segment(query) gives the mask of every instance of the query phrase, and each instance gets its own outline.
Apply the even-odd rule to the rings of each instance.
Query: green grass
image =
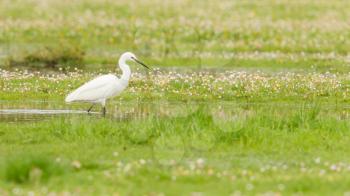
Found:
[[[138,69],[132,63],[133,75],[125,92],[107,104],[107,118],[102,118],[98,115],[65,115],[53,116],[0,115],[0,195],[106,195],[258,195],[263,194],[290,195],[295,194],[318,195],[348,195],[350,183],[350,151],[348,145],[350,141],[350,118],[349,107],[350,87],[349,34],[350,0],[294,0],[207,1],[193,0],[164,1],[160,0],[111,1],[89,0],[64,1],[24,0],[11,2],[3,0],[0,5],[0,109],[86,109],[89,105],[81,104],[66,105],[62,102],[67,94],[85,82],[101,74],[114,72],[120,53],[131,51],[153,68],[150,72]]]
[[[272,108],[264,106],[213,108],[209,105],[204,105],[193,112],[188,109],[186,115],[176,116],[150,117],[119,122],[112,119],[98,119],[93,116],[56,118],[46,121],[34,123],[10,124],[2,123],[1,135],[1,164],[7,164],[2,168],[1,185],[3,192],[19,189],[24,193],[31,191],[41,194],[52,192],[62,193],[66,191],[78,194],[105,194],[109,193],[130,194],[156,194],[163,193],[168,195],[189,194],[200,192],[211,194],[230,194],[238,191],[244,194],[254,194],[270,192],[288,194],[300,192],[319,194],[341,194],[348,191],[349,179],[349,158],[350,152],[348,147],[350,122],[347,109],[340,107],[325,110],[315,104],[301,106]],[[222,118],[222,114],[227,114],[229,118]],[[41,176],[45,180],[35,180]],[[232,119],[230,111],[235,114]]]
[[[349,103],[349,74],[312,73],[280,72],[238,71],[217,71],[213,70],[191,71],[176,70],[162,71],[157,70],[151,71],[140,70],[132,75],[129,87],[120,95],[115,99],[120,100],[177,101],[235,101],[256,102],[285,101],[323,101],[332,103],[336,102]],[[67,94],[86,82],[102,73],[97,72],[86,72],[82,71],[68,72],[63,71],[46,73],[40,72],[12,71],[0,70],[0,90],[0,98],[4,100],[56,100],[63,101]]]
[[[28,52],[39,51],[44,47],[62,48],[62,54],[66,48],[61,43],[69,43],[75,46],[79,46],[85,53],[84,59],[87,69],[105,68],[116,64],[121,53],[125,51],[132,51],[142,59],[157,67],[176,66],[196,68],[201,67],[228,68],[243,67],[249,67],[265,69],[294,69],[342,72],[349,72],[348,52],[350,48],[348,25],[350,3],[343,0],[338,0],[330,2],[325,0],[317,1],[312,0],[291,2],[286,0],[280,1],[269,0],[259,1],[221,1],[217,3],[213,1],[204,2],[183,0],[174,2],[165,2],[158,0],[147,1],[139,0],[133,3],[122,1],[117,2],[90,0],[70,2],[52,1],[43,3],[39,1],[16,1],[9,4],[5,1],[0,2],[0,27],[0,65],[5,66],[7,58],[13,56],[20,58],[25,57]],[[274,54],[292,55],[292,58],[283,58],[271,59],[264,54]],[[243,55],[243,62],[241,53],[249,54],[248,58]]]
[[[24,69],[32,69],[36,70],[41,69],[48,69],[57,70],[62,69],[69,70],[70,67],[79,68],[83,68],[84,52],[76,46],[62,45],[59,47],[49,47],[41,48],[36,51],[31,52],[27,52],[27,54],[22,54],[19,56],[11,56],[7,58],[6,63],[9,68],[16,68],[21,67]]]
[[[40,183],[40,181],[46,181],[52,176],[61,174],[64,170],[53,161],[49,160],[45,157],[38,157],[38,155],[33,155],[23,154],[11,160],[7,161],[5,169],[5,181],[12,182],[20,184],[29,183]]]

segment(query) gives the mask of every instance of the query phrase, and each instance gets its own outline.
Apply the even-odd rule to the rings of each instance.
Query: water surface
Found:
[[[136,119],[143,119],[151,117],[182,117],[190,115],[197,112],[203,112],[212,115],[213,120],[230,120],[244,116],[248,117],[255,114],[260,111],[272,112],[277,115],[290,112],[290,111],[301,112],[314,111],[323,115],[336,116],[337,118],[348,119],[350,115],[350,105],[342,104],[326,104],[304,103],[262,103],[226,102],[192,102],[144,101],[109,101],[107,107],[107,114],[105,118],[120,121]],[[33,122],[46,120],[58,117],[65,117],[69,118],[73,116],[82,116],[89,115],[98,118],[102,118],[101,109],[101,105],[95,105],[91,112],[87,114],[87,110],[92,104],[82,103],[67,104],[59,101],[0,101],[0,122],[16,123],[21,122]]]

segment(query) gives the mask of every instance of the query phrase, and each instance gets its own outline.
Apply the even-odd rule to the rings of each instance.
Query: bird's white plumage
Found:
[[[86,83],[71,93],[67,96],[65,101],[68,102],[80,101],[85,102],[92,102],[96,103],[101,102],[101,103],[106,99],[116,96],[126,88],[128,84],[128,82],[118,78],[115,75],[109,74],[105,75],[103,75],[96,78]]]
[[[112,74],[103,75],[96,78],[86,83],[68,95],[65,100],[67,102],[73,102],[77,101],[84,102],[99,103],[103,106],[103,110],[105,114],[105,104],[106,100],[115,96],[119,94],[128,86],[128,82],[131,75],[131,71],[129,67],[126,63],[126,61],[133,61],[138,63],[148,68],[145,64],[138,60],[134,54],[129,52],[126,52],[120,57],[119,62],[119,66],[122,71],[122,76],[119,78]],[[88,112],[92,109],[90,108]]]

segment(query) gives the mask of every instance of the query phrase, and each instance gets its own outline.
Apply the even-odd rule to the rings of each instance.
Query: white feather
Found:
[[[86,102],[101,102],[108,98],[114,97],[124,90],[127,86],[127,81],[123,82],[122,80],[117,78],[116,76],[111,74],[106,74],[108,75],[103,75],[96,78],[86,83],[68,95],[65,100],[67,102],[81,101]]]
[[[119,80],[115,75],[109,74],[100,76],[86,83],[68,95],[65,99],[66,102],[85,102],[98,103],[102,105],[103,109],[103,114],[107,113],[105,108],[106,100],[115,96],[121,93],[128,85],[129,80],[131,75],[131,71],[129,66],[125,61],[133,61],[149,69],[149,67],[137,59],[133,53],[129,52],[125,52],[120,56],[118,64],[122,71],[122,74]],[[92,106],[88,110],[89,113],[92,107]]]

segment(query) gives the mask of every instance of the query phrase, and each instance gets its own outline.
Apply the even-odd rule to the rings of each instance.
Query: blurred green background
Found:
[[[232,69],[292,70],[329,72],[348,72],[350,68],[350,30],[350,0],[300,0],[288,1],[262,0],[239,1],[221,0],[223,1],[191,0],[165,1],[161,0],[136,0],[132,1],[122,0],[73,0],[0,0],[0,66],[4,68],[20,67],[29,68],[37,68],[46,67],[53,68],[70,66],[93,70],[114,68],[121,53],[125,51],[132,51],[139,57],[155,67],[217,68]]]

